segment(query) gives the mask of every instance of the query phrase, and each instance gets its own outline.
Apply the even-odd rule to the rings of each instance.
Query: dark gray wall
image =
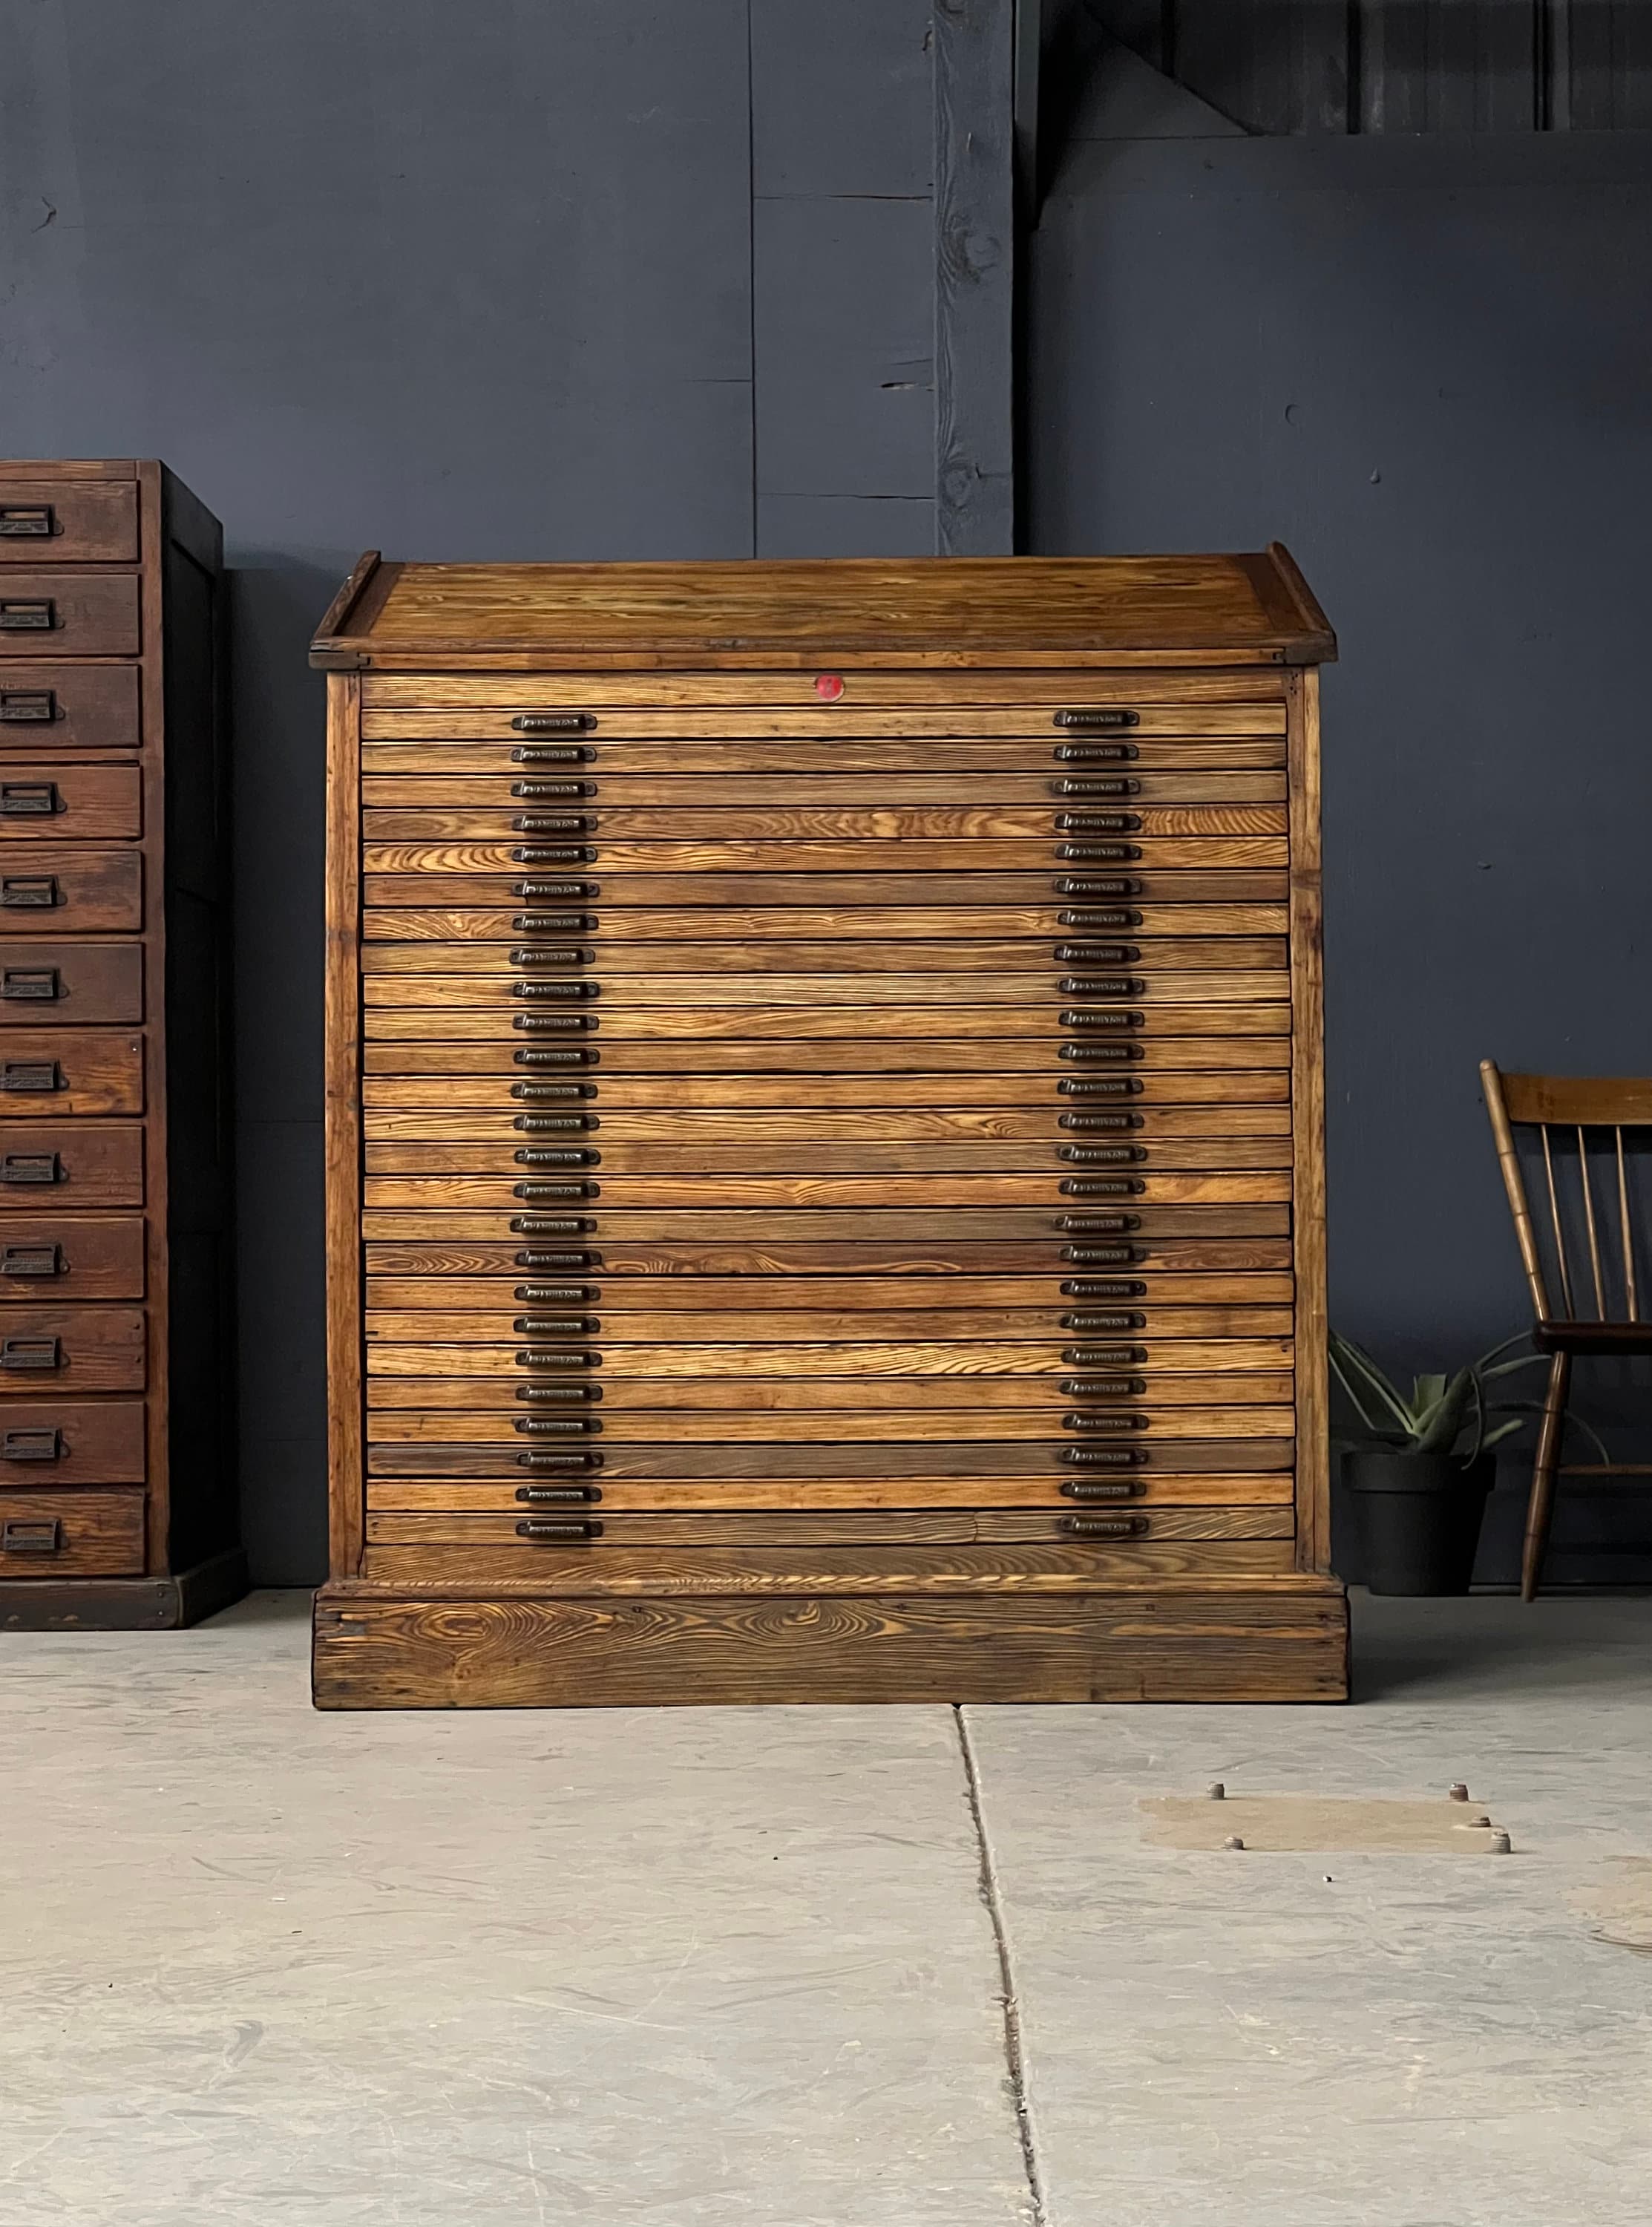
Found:
[[[1572,1073],[1652,1073],[1652,877],[1646,868],[1652,788],[1644,648],[1652,553],[1652,303],[1647,252],[1652,135],[1589,137],[1082,140],[1073,142],[1030,247],[1030,504],[1033,548],[1049,552],[1290,545],[1339,630],[1343,661],[1325,676],[1325,777],[1331,1299],[1337,1324],[1400,1364],[1444,1366],[1520,1328],[1524,1293],[1477,1089],[1477,1060]],[[1652,1561],[1592,1560],[1590,1541],[1652,1536],[1647,1510],[1570,1491],[1557,1529],[1554,1576],[1646,1574]],[[1611,1417],[1623,1400],[1598,1372],[1583,1386],[1584,1412]],[[1489,1569],[1506,1572],[1508,1515],[1501,1511]],[[1158,129],[1187,129],[1179,94]]]

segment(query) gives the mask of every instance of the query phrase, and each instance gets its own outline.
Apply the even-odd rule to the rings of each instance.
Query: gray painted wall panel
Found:
[[[930,10],[923,0],[752,0],[753,183],[757,195],[928,196],[933,189]]]

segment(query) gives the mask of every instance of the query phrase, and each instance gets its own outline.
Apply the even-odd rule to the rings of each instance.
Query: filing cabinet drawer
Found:
[[[47,1015],[67,1024],[140,1021],[144,1017],[144,949],[140,943],[107,944],[14,943],[0,940],[0,1029],[34,1027]]]
[[[143,1216],[61,1213],[35,1216],[0,1215],[0,1300],[143,1299],[146,1290],[146,1228]]]
[[[55,657],[66,654],[116,656],[135,655],[140,648],[139,580],[136,573],[96,573],[26,570],[0,567],[0,659]]]
[[[146,1382],[146,1321],[142,1309],[85,1305],[35,1305],[0,1306],[0,1426],[7,1416],[7,1395],[14,1393],[35,1398],[48,1389],[61,1388],[67,1394],[143,1391]]]
[[[93,1484],[143,1484],[146,1477],[147,1412],[142,1401],[75,1401],[65,1398],[8,1399],[0,1404],[0,1493]]]
[[[9,937],[26,934],[136,932],[143,928],[143,858],[137,848],[95,848],[80,844],[41,844],[22,854],[12,853],[0,862],[0,932]]]
[[[86,481],[18,475],[0,479],[0,584],[15,567],[62,564],[133,563],[138,555],[137,487],[132,482]]]
[[[144,1047],[143,1036],[118,1031],[8,1027],[0,1035],[0,1120],[47,1115],[96,1116],[141,1114],[144,1102]],[[0,1006],[0,1023],[10,1021],[10,1013]]]
[[[0,1484],[0,1580],[142,1574],[144,1567],[144,1495],[140,1491],[13,1491]]]
[[[140,1126],[100,1123],[40,1122],[8,1126],[0,1134],[0,1202],[15,1204],[23,1202],[82,1206],[135,1207],[144,1203],[144,1132]]]
[[[17,662],[0,668],[0,755],[16,750],[56,751],[70,748],[136,750],[140,742],[139,673],[137,667],[96,664]]]
[[[142,831],[141,776],[137,765],[44,762],[38,763],[0,763],[0,840],[29,841],[137,837]]]

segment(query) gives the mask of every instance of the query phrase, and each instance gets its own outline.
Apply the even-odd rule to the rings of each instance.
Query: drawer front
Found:
[[[624,671],[533,674],[431,673],[367,673],[363,680],[363,701],[370,716],[388,710],[484,711],[542,725],[545,715],[582,733],[620,707],[660,706],[675,721],[697,706],[713,706],[720,720],[754,706],[837,720],[871,709],[898,707],[903,719],[937,707],[947,717],[1006,705],[1022,716],[1029,707],[1099,706],[1131,731],[1148,708],[1263,704],[1281,711],[1285,689],[1277,669],[1242,667],[1237,669],[1133,668],[1126,672],[1032,667],[969,670],[860,670],[822,680],[809,669],[775,671]]]
[[[138,575],[59,572],[6,565],[0,572],[0,659],[56,657],[63,655],[133,655],[141,648]]]
[[[132,482],[78,482],[20,476],[0,478],[0,584],[18,566],[35,567],[52,563],[131,563],[138,558],[137,487]]]
[[[1139,809],[1070,813],[1037,803],[882,807],[870,804],[803,807],[779,806],[708,809],[626,807],[558,811],[474,807],[452,809],[366,807],[362,818],[368,845],[459,843],[600,844],[595,865],[620,864],[637,844],[729,845],[739,852],[753,843],[786,845],[775,865],[803,848],[863,844],[880,846],[865,863],[879,865],[882,846],[916,845],[914,856],[890,855],[883,862],[893,869],[922,865],[928,847],[992,843],[1005,847],[1005,865],[1041,863],[1049,850],[1022,858],[1016,847],[1064,839],[1063,819],[1103,823],[1074,829],[1074,835],[1204,839],[1285,836],[1285,814],[1280,805],[1144,805]],[[958,863],[985,863],[965,850]],[[1196,851],[1178,863],[1197,865],[1202,855]],[[1283,853],[1255,863],[1282,864]]]
[[[141,1491],[22,1491],[0,1483],[0,1581],[142,1574],[144,1567],[144,1496]]]
[[[25,1490],[31,1493],[62,1487],[112,1484],[143,1484],[146,1473],[146,1411],[142,1401],[76,1401],[61,1398],[8,1399],[0,1404],[0,1494]]]
[[[68,1024],[142,1021],[144,1015],[144,952],[140,944],[63,944],[42,941],[22,943],[0,940],[0,1028],[35,1028],[45,1014]]]
[[[35,1305],[0,1307],[0,1422],[5,1418],[7,1394],[14,1392],[38,1398],[42,1392],[60,1387],[66,1392],[142,1392],[146,1380],[144,1319],[141,1307],[57,1306]]]
[[[515,1500],[488,1510],[398,1510],[369,1514],[369,1544],[404,1544],[576,1546],[598,1537],[612,1547],[704,1547],[719,1545],[975,1544],[982,1541],[1055,1545],[1071,1539],[1122,1548],[1138,1541],[1288,1540],[1293,1529],[1288,1508],[1156,1507],[1094,1515],[1064,1509],[944,1509],[778,1510],[759,1505],[731,1509],[638,1508],[597,1488],[590,1501]],[[1264,1563],[1260,1556],[1254,1567],[1289,1567],[1289,1560]]]
[[[64,663],[16,662],[0,669],[0,754],[19,750],[56,751],[73,748],[134,750],[140,742],[139,673],[136,667]]]
[[[59,1299],[143,1299],[146,1290],[146,1228],[142,1216],[55,1214],[0,1216],[0,1299],[9,1301]]]
[[[510,774],[380,775],[364,772],[361,800],[369,807],[462,812],[486,808],[511,816],[550,813],[592,818],[604,826],[618,812],[615,833],[649,833],[659,821],[667,833],[680,814],[692,815],[686,833],[706,831],[691,823],[709,820],[712,833],[725,818],[775,815],[788,826],[800,814],[868,817],[879,827],[889,813],[951,816],[1001,806],[1010,834],[1030,824],[1041,833],[1055,811],[1282,804],[1286,792],[1282,770],[1138,770],[1113,777],[1051,772],[979,772],[965,780],[947,773],[632,775],[606,771],[589,778],[520,778]]]
[[[810,1114],[858,1108],[870,1119],[952,1121],[977,1108],[1017,1117],[1035,1107],[1056,1122],[1063,1113],[1085,1116],[1124,1104],[1140,1110],[1140,1126],[1151,1135],[1164,1120],[1177,1133],[1195,1134],[1221,1114],[1232,1116],[1241,1131],[1272,1134],[1271,1120],[1289,1129],[1288,1080],[1280,1069],[1180,1074],[1132,1064],[1125,1076],[1067,1076],[1055,1082],[1040,1072],[816,1075],[788,1083],[772,1075],[720,1074],[638,1075],[603,1067],[558,1071],[501,1064],[468,1076],[367,1071],[362,1096],[369,1122],[382,1110],[488,1108],[515,1115],[595,1113],[606,1128],[610,1115],[660,1111],[686,1119],[696,1110],[788,1109],[791,1100]]]
[[[123,1124],[17,1123],[0,1133],[0,1203],[37,1202],[39,1205],[135,1207],[144,1205],[144,1135],[141,1127]]]
[[[378,1444],[369,1430],[368,1469],[375,1476],[471,1478],[575,1476],[659,1480],[743,1477],[756,1480],[925,1479],[956,1487],[956,1480],[982,1476],[1049,1481],[1127,1477],[1139,1473],[1267,1472],[1290,1469],[1293,1449],[1289,1439],[1196,1441],[1180,1439],[1136,1444],[1128,1449],[1129,1468],[1091,1465],[1077,1458],[1102,1450],[1051,1442],[803,1444],[622,1445],[617,1439],[580,1446],[570,1439],[553,1451],[548,1439],[521,1450],[505,1444],[433,1441],[416,1446]]]
[[[444,877],[438,883],[398,855],[383,869],[368,868],[362,888],[366,905],[421,908],[475,906],[508,908],[600,903],[605,922],[628,912],[638,916],[637,933],[646,935],[656,908],[711,908],[730,918],[730,908],[864,908],[915,909],[960,904],[980,908],[1159,905],[1228,904],[1284,905],[1288,893],[1284,871],[1149,871],[1135,866],[1077,871],[1052,862],[1039,871],[978,871],[950,873],[942,880],[914,872],[846,871],[804,875],[779,871],[708,876],[658,871],[600,879],[583,866],[554,872],[518,865],[489,872],[442,857],[434,869]]]
[[[137,837],[142,832],[141,775],[137,766],[45,762],[0,765],[0,840],[37,842],[70,838],[105,839]]]
[[[27,1028],[12,1024],[12,1011],[0,1005],[0,1120],[51,1115],[113,1115],[142,1114],[144,1102],[144,1046],[142,1036],[121,1031]]]
[[[695,971],[679,945],[738,949],[745,967],[770,967],[769,947],[807,954],[803,972],[872,966],[909,967],[911,948],[947,952],[955,964],[1005,965],[1021,969],[1047,962],[1053,947],[1078,941],[1130,939],[1153,964],[1229,963],[1225,954],[1266,945],[1266,954],[1232,963],[1282,965],[1288,917],[1284,904],[1087,904],[1052,901],[1043,907],[930,906],[626,908],[590,903],[536,905],[520,900],[496,908],[369,907],[362,916],[362,933],[367,942],[426,943],[556,941],[593,944],[604,969]]]
[[[720,785],[747,775],[850,776],[886,773],[948,783],[952,797],[973,790],[972,775],[1006,774],[1047,780],[1065,775],[1249,775],[1285,766],[1284,731],[1245,736],[1154,734],[1126,744],[1063,746],[1049,733],[1029,734],[1025,719],[1001,714],[997,726],[977,725],[968,736],[892,731],[901,722],[862,720],[853,737],[823,731],[759,735],[729,715],[726,731],[712,731],[706,714],[690,715],[707,732],[690,735],[679,722],[660,723],[637,733],[582,746],[524,746],[520,740],[466,736],[420,741],[406,715],[395,715],[384,739],[375,738],[386,722],[369,716],[361,764],[364,781],[503,776],[507,781],[592,781],[606,796],[610,781],[658,782],[711,776]]]
[[[441,1293],[453,1282],[603,1279],[599,1286],[619,1291],[647,1279],[691,1307],[720,1304],[715,1294],[761,1287],[763,1305],[778,1304],[781,1289],[794,1295],[786,1304],[807,1305],[816,1285],[843,1275],[876,1279],[896,1306],[945,1305],[947,1293],[968,1286],[991,1290],[992,1304],[1030,1278],[1119,1281],[1107,1296],[1133,1302],[1149,1295],[1134,1286],[1142,1279],[1165,1301],[1290,1302],[1292,1248],[1288,1236],[1110,1237],[1064,1241],[1058,1233],[995,1243],[921,1236],[841,1240],[729,1235],[724,1241],[630,1238],[612,1230],[604,1239],[511,1240],[505,1242],[371,1242],[365,1249],[368,1278],[404,1280],[428,1295],[417,1304],[449,1305]],[[1203,1288],[1215,1281],[1245,1288],[1215,1293]]]
[[[913,976],[948,984],[957,975],[988,977],[956,985],[958,992],[981,999],[1025,993],[996,990],[996,977],[1041,979],[1049,994],[1065,994],[1064,977],[1121,972],[1140,981],[1144,999],[1174,994],[1159,979],[1239,971],[1285,975],[1285,937],[1184,935],[1140,941],[1059,928],[1052,936],[916,941],[870,937],[866,941],[718,938],[650,941],[609,938],[599,915],[585,914],[591,928],[558,930],[542,926],[568,916],[545,912],[415,914],[386,909],[367,915],[362,964],[368,976],[467,973],[507,984],[538,975],[599,978],[620,994],[655,999],[679,995],[661,979],[680,974],[716,978],[791,975],[821,984],[820,995],[832,995],[834,977],[876,977],[862,994],[876,998],[883,977],[902,986]],[[446,937],[418,934],[417,923],[449,924]],[[895,1001],[915,1002],[910,986],[896,989]],[[781,995],[767,982],[751,994]],[[1209,992],[1197,991],[1191,1001],[1207,1001]],[[398,935],[410,918],[414,930]]]
[[[5,935],[137,931],[143,928],[143,858],[137,848],[106,848],[43,843],[0,865],[0,929]]]
[[[379,1477],[370,1480],[366,1498],[370,1510],[456,1514],[579,1509],[695,1513],[791,1509],[805,1515],[831,1511],[1010,1511],[1042,1522],[1067,1512],[1114,1518],[1145,1512],[1170,1522],[1231,1523],[1243,1528],[1226,1535],[1286,1537],[1293,1528],[1290,1474],[1264,1471],[1133,1474],[1103,1483],[1064,1481],[1055,1477],[972,1477],[966,1484],[926,1479],[756,1480],[743,1477],[650,1480],[622,1477],[600,1469],[561,1477],[466,1480]]]

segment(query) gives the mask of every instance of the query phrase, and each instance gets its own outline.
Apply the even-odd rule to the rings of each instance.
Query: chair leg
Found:
[[[1558,1352],[1553,1356],[1537,1442],[1523,1547],[1521,1597],[1528,1603],[1536,1597],[1547,1547],[1571,1372],[1571,1355]]]

